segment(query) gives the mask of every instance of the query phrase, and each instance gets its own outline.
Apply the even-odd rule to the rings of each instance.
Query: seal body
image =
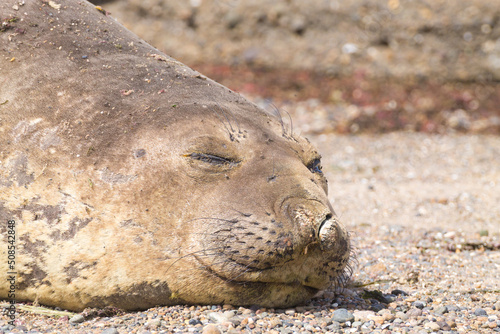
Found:
[[[327,198],[327,185],[320,166],[320,156],[307,140],[294,134],[279,120],[233,92],[153,48],[124,28],[100,9],[85,1],[67,0],[62,2],[28,1],[16,11],[17,1],[7,0],[0,4],[0,206],[0,272],[16,271],[16,300],[28,300],[72,310],[109,305],[128,310],[145,309],[156,305],[221,303],[283,307],[300,303],[342,278],[349,259],[350,247],[348,235],[336,218]],[[10,224],[15,223],[15,267],[7,266]],[[10,283],[3,279],[0,284],[0,298],[8,298]]]

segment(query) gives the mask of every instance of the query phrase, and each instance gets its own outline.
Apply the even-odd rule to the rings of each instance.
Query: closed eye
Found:
[[[215,166],[232,166],[237,164],[238,162],[222,157],[210,154],[200,153],[190,153],[192,154],[187,155],[193,159],[205,162]]]
[[[313,173],[323,174],[322,169],[322,168],[320,159],[314,159],[314,160],[310,162],[307,166],[309,170]]]

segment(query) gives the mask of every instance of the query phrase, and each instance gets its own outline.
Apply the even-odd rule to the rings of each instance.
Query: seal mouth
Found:
[[[202,260],[198,256],[194,256],[196,260],[201,266],[205,270],[210,273],[210,275],[219,279],[227,283],[241,284],[246,286],[253,285],[253,286],[266,285],[270,288],[274,287],[278,288],[284,286],[301,290],[304,289],[308,292],[314,294],[332,284],[330,280],[322,280],[321,283],[317,281],[308,283],[309,276],[299,277],[293,272],[286,272],[282,266],[263,268],[255,268],[249,267],[234,261],[230,262],[233,267],[233,275],[223,275],[220,270],[217,270],[208,265],[204,264]],[[239,270],[235,270],[236,266]]]

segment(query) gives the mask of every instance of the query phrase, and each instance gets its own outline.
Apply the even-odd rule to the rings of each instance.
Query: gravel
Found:
[[[323,155],[323,169],[329,180],[330,199],[340,218],[350,231],[357,255],[357,264],[352,278],[353,282],[342,290],[327,291],[304,305],[286,309],[243,308],[229,305],[156,307],[146,311],[83,319],[82,315],[59,318],[19,311],[15,328],[8,325],[8,317],[0,316],[0,332],[61,333],[267,333],[403,333],[493,333],[500,332],[500,281],[498,274],[500,267],[500,138],[491,136],[459,135],[440,136],[398,132],[379,136],[346,136],[326,134],[308,136]]]

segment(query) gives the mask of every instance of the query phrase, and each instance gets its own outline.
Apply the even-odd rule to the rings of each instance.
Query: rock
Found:
[[[392,295],[400,296],[399,295],[407,296],[409,294],[405,292],[405,291],[397,289],[393,290],[391,292]]]
[[[372,304],[370,308],[371,310],[375,312],[379,312],[381,310],[385,308],[383,304]]]
[[[351,323],[355,319],[352,313],[351,313],[345,309],[337,309],[339,310],[335,310],[333,314],[332,320],[340,323],[344,323],[350,321]]]
[[[79,314],[78,314],[74,316],[68,321],[72,324],[76,324],[84,322],[85,319],[83,315]]]
[[[235,327],[240,325],[242,320],[240,317],[235,317],[237,316],[233,317],[229,319],[228,318],[228,322],[229,322],[235,326]]]
[[[160,327],[161,323],[161,319],[153,319],[147,322],[146,321],[145,327],[148,329],[155,329],[159,327]]]
[[[413,308],[409,310],[408,310],[406,314],[407,316],[412,317],[418,317],[422,315],[422,310],[417,308]]]
[[[444,315],[442,314],[448,313],[448,308],[445,306],[441,306],[439,307],[433,312],[439,315]]]
[[[332,324],[327,326],[326,328],[329,330],[335,331],[340,330],[341,326],[341,324],[339,322],[335,321],[333,321]]]
[[[415,301],[412,305],[417,308],[419,309],[423,309],[426,305],[426,303],[422,301]]]
[[[404,321],[408,319],[409,317],[406,313],[399,311],[400,312],[396,312],[396,317],[403,320]]]
[[[225,311],[223,314],[223,316],[229,319],[229,318],[233,317],[236,313],[236,311],[235,310],[231,310],[229,311]]]
[[[107,328],[102,331],[101,334],[119,334],[119,332],[116,328],[112,327],[108,328]]]
[[[200,320],[196,319],[190,319],[188,323],[190,323],[188,324],[194,326],[198,325],[203,323]]]
[[[441,329],[440,325],[435,322],[429,322],[424,325],[425,328],[429,328],[434,331],[440,330]]]
[[[363,324],[364,323],[360,321],[356,321],[354,322],[353,322],[351,326],[352,328],[356,328],[359,329]]]
[[[451,329],[450,325],[444,321],[437,321],[437,323],[440,327],[441,330],[446,331],[450,331]]]
[[[216,312],[212,312],[208,314],[208,318],[212,321],[216,323],[220,323],[228,321],[229,318],[224,315],[223,313]]]
[[[208,318],[214,322],[219,324],[224,323],[230,322],[231,323],[235,326],[237,326],[241,323],[241,319],[240,318],[235,316],[236,312],[235,310],[230,310],[232,311],[226,311],[222,313],[218,312],[212,312],[208,314]]]
[[[393,313],[387,312],[389,313],[384,313],[382,316],[385,322],[386,321],[390,321],[394,320],[395,317]]]
[[[242,308],[241,313],[244,315],[249,315],[253,313],[254,312],[250,309],[246,308]]]
[[[371,316],[370,315],[369,320],[371,320],[375,322],[375,324],[380,325],[384,323],[384,318],[381,316],[373,315],[375,316]]]
[[[369,318],[370,316],[374,316],[375,314],[375,312],[371,311],[354,311],[353,314],[356,321],[361,321],[366,322]]]
[[[208,324],[208,325],[204,327],[202,333],[205,334],[221,334],[221,332],[216,325],[212,324]]]
[[[314,327],[311,325],[305,325],[304,329],[310,332],[313,332],[314,331]]]
[[[478,308],[474,311],[474,314],[477,316],[487,316],[487,312],[484,309]]]

